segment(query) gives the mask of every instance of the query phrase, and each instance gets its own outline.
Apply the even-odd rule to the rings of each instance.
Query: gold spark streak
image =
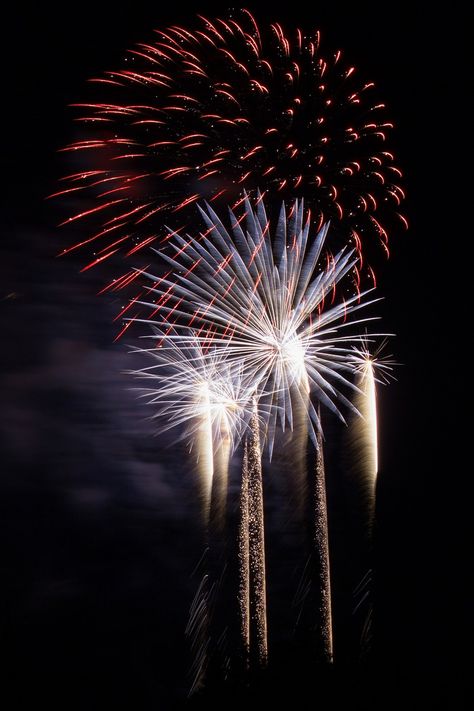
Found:
[[[315,521],[314,550],[319,578],[320,597],[319,618],[321,634],[322,652],[324,659],[329,662],[333,663],[333,642],[332,619],[331,592],[329,550],[325,474],[322,434],[318,431],[315,472],[315,488],[314,507]]]
[[[254,402],[254,409],[250,424],[251,432],[248,444],[248,470],[249,554],[251,629],[251,643],[256,653],[257,664],[264,667],[267,663],[268,656],[266,596],[265,554],[264,537],[264,512],[261,455],[259,432],[259,425],[256,402]],[[253,636],[255,636],[255,645],[253,645]]]
[[[365,417],[367,422],[369,447],[369,454],[372,465],[372,473],[375,488],[376,479],[378,471],[378,430],[376,400],[376,390],[373,365],[369,359],[365,372],[363,380],[365,385],[364,392],[366,399],[366,412]]]
[[[211,415],[209,389],[205,383],[202,388],[200,395],[200,400],[199,405],[203,412],[201,416],[201,422],[197,439],[199,482],[201,506],[204,523],[207,525],[209,520],[214,469],[213,456],[212,421]]]
[[[333,638],[329,548],[325,472],[322,434],[318,431],[314,479],[311,489],[313,500],[312,504],[313,526],[312,554],[315,565],[315,582],[317,586],[319,639],[317,641],[323,659],[331,663],[333,659]],[[308,404],[310,396],[310,388],[308,376],[304,365],[297,386],[294,410],[294,443],[291,448],[294,452],[292,475],[298,488],[297,495],[297,502],[303,512],[307,493],[307,479],[308,475],[306,458],[308,438]]]
[[[250,648],[250,584],[249,541],[249,516],[248,483],[249,474],[248,463],[248,444],[246,439],[244,443],[240,500],[239,550],[239,597],[240,618],[241,636],[245,661],[247,665],[248,663]]]
[[[250,424],[250,431],[245,440],[242,467],[242,481],[240,511],[241,516],[239,536],[239,563],[240,569],[239,592],[239,601],[241,617],[241,633],[244,650],[248,663],[254,662],[260,668],[266,666],[268,658],[265,558],[264,533],[264,513],[261,456],[259,433],[259,425],[256,402],[254,402],[254,409]]]
[[[225,415],[221,419],[220,424],[219,441],[217,449],[214,454],[212,485],[210,508],[210,523],[212,528],[216,535],[221,536],[225,531],[229,464],[231,449],[231,441],[229,424]]]
[[[292,435],[284,454],[291,480],[292,496],[292,514],[297,522],[303,525],[307,514],[308,484],[307,452],[309,435],[308,420],[308,405],[310,389],[306,369],[304,369],[298,383],[292,389],[293,429]]]
[[[376,398],[376,387],[373,362],[367,359],[356,383],[360,391],[355,397],[354,404],[361,414],[353,423],[351,438],[355,461],[359,475],[359,486],[364,493],[367,519],[370,529],[373,521],[375,502],[375,492],[378,469],[378,432]]]

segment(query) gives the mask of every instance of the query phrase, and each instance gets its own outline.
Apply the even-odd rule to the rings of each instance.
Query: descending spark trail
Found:
[[[263,489],[259,423],[257,412],[257,403],[254,402],[254,411],[250,423],[250,432],[245,441],[242,479],[247,506],[247,511],[242,518],[247,521],[247,540],[242,541],[243,552],[241,564],[249,566],[242,572],[243,592],[249,597],[240,603],[243,614],[242,625],[244,640],[248,640],[250,662],[254,661],[257,667],[265,667],[268,659],[265,552]],[[245,529],[242,534],[245,540]],[[244,580],[247,574],[248,580]]]
[[[211,497],[210,510],[210,526],[215,534],[222,536],[225,529],[227,500],[228,479],[229,463],[232,446],[228,423],[224,418],[221,423],[221,430],[219,434],[220,446],[214,453],[213,462],[213,473]]]
[[[249,542],[249,481],[248,448],[247,442],[245,442],[243,456],[241,480],[240,505],[239,537],[238,546],[239,580],[239,587],[238,598],[240,614],[240,633],[242,645],[242,651],[244,663],[247,667],[249,661],[250,647],[250,565]]]
[[[365,499],[366,510],[365,515],[367,530],[371,530],[374,516],[375,498],[375,493],[378,471],[378,431],[376,386],[377,382],[386,383],[393,378],[392,370],[395,363],[390,356],[384,356],[383,351],[386,344],[386,339],[372,353],[368,339],[364,338],[359,346],[354,348],[353,359],[356,373],[355,382],[357,389],[354,395],[354,405],[363,416],[353,420],[350,426],[350,440],[353,453],[352,462],[352,468],[357,470],[358,485]]]
[[[214,465],[213,440],[211,406],[211,398],[207,381],[202,384],[196,400],[196,409],[201,413],[200,417],[201,421],[197,438],[197,458],[200,477],[201,499],[205,520],[208,520],[211,512],[211,498],[213,487]]]
[[[368,463],[370,462],[369,469],[373,482],[374,489],[378,470],[378,436],[377,419],[376,392],[374,370],[374,366],[371,359],[367,359],[365,366],[359,378],[358,386],[362,393],[357,398],[363,406],[361,412],[364,421],[366,426],[366,446]]]
[[[268,658],[265,553],[263,492],[259,423],[255,404],[255,410],[250,423],[250,432],[245,439],[244,444],[240,505],[239,548],[239,598],[241,639],[245,664],[255,665],[259,668],[266,666]]]
[[[307,451],[309,434],[308,429],[308,411],[310,404],[310,396],[311,390],[307,372],[304,363],[304,353],[301,353],[303,361],[296,375],[295,384],[291,389],[290,396],[293,402],[293,429],[291,438],[288,443],[287,450],[288,466],[290,466],[294,483],[294,498],[293,513],[295,518],[302,524],[304,516],[308,491],[307,472]]]
[[[316,560],[316,565],[319,581],[320,602],[319,611],[319,618],[320,640],[322,644],[321,650],[323,659],[328,662],[333,662],[333,647],[332,614],[330,568],[327,509],[324,459],[322,434],[318,431],[315,468],[314,507],[314,553]]]
[[[355,549],[357,553],[352,564],[352,577],[354,581],[354,613],[356,638],[363,656],[370,647],[372,619],[372,583],[373,531],[375,515],[377,475],[379,470],[378,455],[377,399],[376,395],[377,383],[387,384],[393,377],[393,366],[397,364],[388,356],[383,355],[386,339],[378,347],[373,348],[368,338],[363,338],[360,345],[354,347],[353,360],[355,367],[355,382],[358,388],[354,396],[354,403],[363,417],[353,418],[349,423],[348,438],[348,455],[347,468],[351,477],[353,517],[353,536],[356,542]]]
[[[204,574],[198,587],[190,609],[189,618],[185,632],[191,643],[191,652],[193,661],[190,672],[192,680],[189,693],[190,696],[204,686],[208,663],[209,639],[208,629],[209,625],[208,592],[208,582],[207,575]]]
[[[328,663],[333,663],[333,634],[328,521],[322,428],[316,433],[314,469],[308,473],[306,460],[307,456],[308,432],[307,417],[304,417],[294,431],[296,442],[290,441],[289,445],[291,453],[292,476],[297,479],[296,485],[300,488],[296,492],[298,505],[301,510],[305,509],[306,497],[309,493],[309,502],[311,509],[311,539],[309,543],[309,559],[303,574],[304,584],[308,586],[307,591],[313,588],[313,596],[309,603],[317,610],[315,624],[313,608],[309,613],[310,629],[315,629],[316,634],[314,639],[317,658]],[[308,406],[308,400],[310,396],[310,387],[307,375],[305,371],[302,376],[302,389],[297,394],[303,394],[304,400],[300,399],[294,410],[297,423]],[[295,597],[295,603],[301,591],[299,587]],[[318,418],[322,418],[318,406]],[[305,480],[309,473],[309,481]]]

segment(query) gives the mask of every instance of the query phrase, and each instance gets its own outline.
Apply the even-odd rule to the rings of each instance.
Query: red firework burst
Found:
[[[200,199],[238,209],[245,189],[252,196],[260,189],[268,205],[280,205],[281,201],[302,197],[320,223],[332,219],[332,242],[352,243],[361,257],[355,281],[363,276],[373,278],[374,245],[381,245],[388,256],[388,233],[407,222],[399,210],[405,194],[399,184],[401,172],[386,145],[393,125],[386,118],[385,105],[374,98],[374,83],[361,81],[355,68],[344,61],[341,51],[327,52],[322,47],[319,31],[307,34],[298,29],[286,32],[278,23],[260,28],[247,9],[222,19],[199,18],[191,29],[176,25],[157,32],[153,42],[139,44],[128,53],[125,67],[92,80],[91,99],[75,105],[80,113],[81,137],[62,150],[75,156],[77,170],[63,178],[64,187],[54,194],[74,197],[79,208],[61,224],[70,225],[85,220],[90,232],[62,252],[83,249],[88,257],[84,270],[111,258],[126,257],[141,265],[140,252],[166,238],[165,223],[180,231],[196,218],[196,204]],[[128,272],[109,286],[116,289],[136,281],[136,272]]]

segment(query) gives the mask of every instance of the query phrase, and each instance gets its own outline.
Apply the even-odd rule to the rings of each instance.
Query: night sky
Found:
[[[1,384],[0,566],[2,571],[0,644],[4,653],[0,696],[13,694],[12,711],[43,701],[52,709],[172,708],[185,703],[189,658],[183,631],[196,582],[192,574],[202,548],[192,487],[192,463],[182,447],[173,449],[157,437],[125,371],[134,365],[123,343],[113,345],[119,301],[95,296],[104,281],[92,270],[79,276],[80,260],[54,258],[66,236],[57,229],[57,207],[43,198],[54,190],[62,170],[56,150],[72,138],[70,103],[82,96],[87,77],[119,66],[125,49],[151,35],[152,28],[188,18],[184,9],[137,1],[120,10],[112,2],[82,3],[55,11],[46,2],[34,10],[19,12],[3,29],[2,185],[0,282]],[[316,708],[332,708],[335,701],[351,702],[351,708],[468,708],[467,662],[460,645],[469,641],[465,587],[469,560],[463,550],[469,467],[461,459],[463,409],[470,404],[467,394],[469,316],[463,300],[470,225],[466,217],[471,204],[459,169],[468,161],[466,135],[471,132],[463,74],[467,19],[454,12],[414,11],[412,3],[345,5],[337,2],[303,11],[295,5],[274,14],[271,4],[250,4],[258,18],[319,27],[331,46],[342,47],[364,76],[376,81],[397,127],[392,142],[404,170],[410,230],[392,239],[392,258],[378,267],[385,330],[398,334],[391,349],[399,363],[398,381],[380,393],[381,443],[376,532],[375,636],[370,660],[360,669],[351,659],[351,649],[341,631],[340,662],[332,675],[319,678],[317,668],[298,669],[278,605],[274,614],[278,652],[259,693],[272,703],[283,698],[296,704],[304,690],[310,690]],[[228,689],[219,689],[203,699],[207,707],[228,702]],[[223,12],[225,5],[200,3],[195,11]],[[345,505],[335,503],[333,515],[343,522]],[[345,555],[340,542],[336,568],[343,569]]]

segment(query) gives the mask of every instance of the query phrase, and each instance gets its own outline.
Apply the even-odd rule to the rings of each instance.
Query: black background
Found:
[[[136,1],[120,8],[111,2],[83,3],[54,10],[47,2],[32,10],[22,9],[3,26],[2,157],[1,332],[2,464],[0,504],[2,588],[0,644],[7,659],[0,694],[13,694],[12,710],[39,701],[68,708],[169,708],[185,696],[187,663],[183,630],[193,584],[189,577],[196,551],[188,540],[193,512],[187,477],[181,477],[181,460],[149,436],[123,370],[130,366],[123,346],[113,346],[115,304],[94,297],[100,283],[94,274],[78,275],[79,264],[54,259],[60,242],[54,209],[43,197],[54,190],[59,171],[56,150],[71,138],[69,103],[78,99],[87,77],[120,65],[124,50],[170,21],[184,22],[191,11]],[[258,18],[319,27],[331,46],[342,47],[364,74],[377,82],[398,128],[394,140],[406,177],[410,230],[393,240],[391,262],[380,267],[385,327],[398,335],[394,349],[400,367],[397,382],[382,392],[382,462],[379,482],[375,662],[361,683],[356,669],[341,669],[329,684],[327,708],[343,696],[357,708],[463,708],[468,705],[464,644],[470,641],[464,601],[468,562],[462,550],[463,502],[467,501],[469,468],[461,456],[463,412],[469,408],[469,305],[466,295],[471,209],[463,171],[469,171],[468,146],[472,128],[467,103],[467,20],[452,5],[435,11],[431,5],[365,3],[348,6],[336,2],[305,9],[294,5],[276,10],[269,4],[251,5]],[[269,678],[264,697],[275,703],[281,696],[302,703],[291,673],[285,681]],[[308,683],[315,707],[319,706],[317,672]],[[195,11],[222,12],[225,7],[203,2]]]

